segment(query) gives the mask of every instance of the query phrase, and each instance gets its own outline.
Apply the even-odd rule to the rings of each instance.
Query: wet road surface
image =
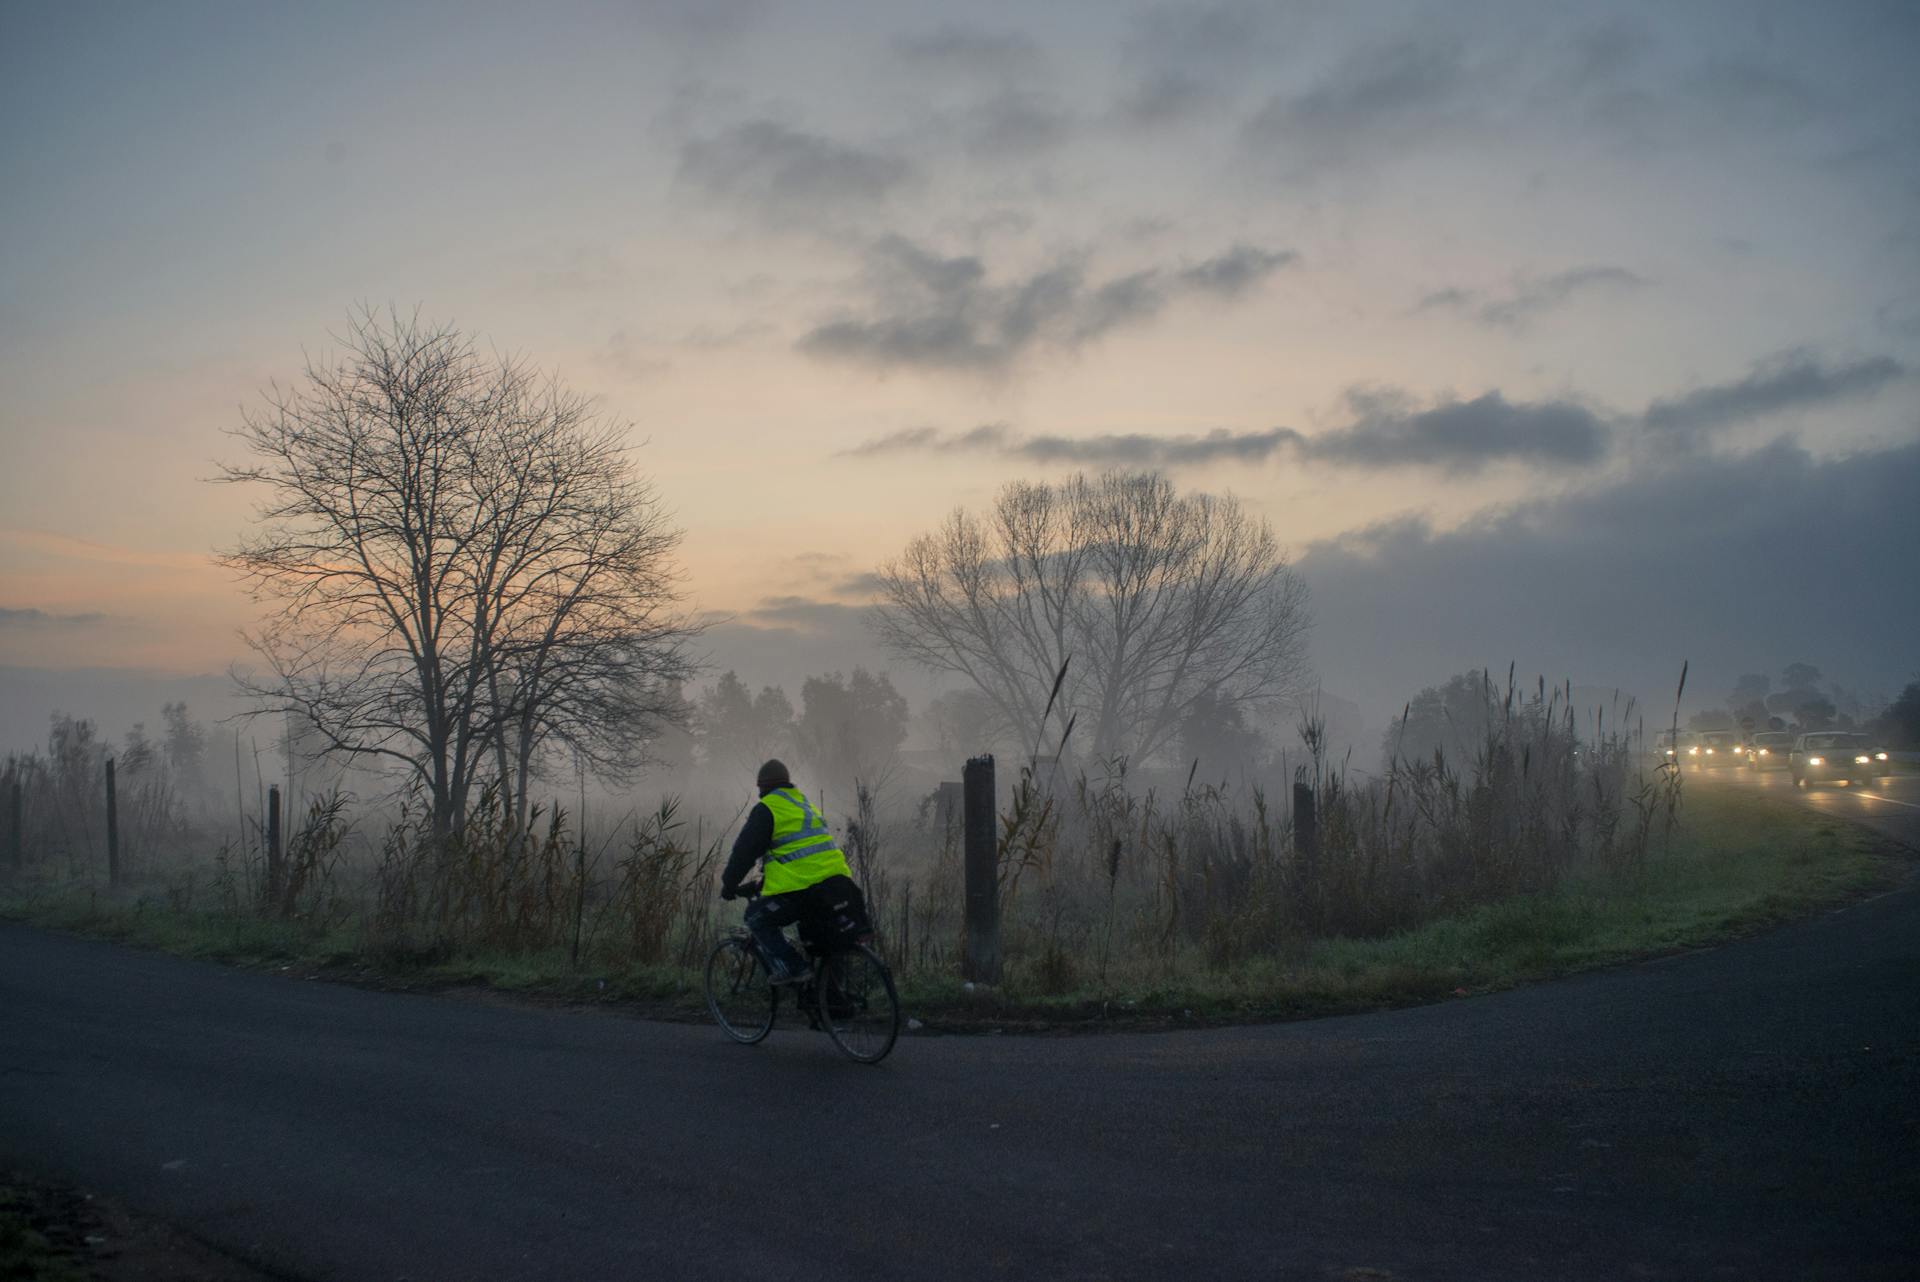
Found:
[[[1786,769],[1765,770],[1734,769],[1688,773],[1688,781],[1712,786],[1721,785],[1755,789],[1772,796],[1791,796],[1810,808],[1863,823],[1888,836],[1920,850],[1920,773],[1877,778],[1865,786],[1849,784],[1821,784],[1797,789]]]

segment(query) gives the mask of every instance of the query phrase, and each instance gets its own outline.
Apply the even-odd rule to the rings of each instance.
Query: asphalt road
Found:
[[[300,1279],[1235,1277],[1323,1279],[1913,1278],[1920,1252],[1920,889],[1906,888],[1739,945],[1433,1007],[1267,1027],[1114,1037],[909,1039],[877,1070],[851,1065],[820,1036],[783,1029],[757,1049],[730,1045],[713,1029],[386,994],[244,973],[15,928],[0,929],[0,1157],[89,1184],[259,1264]],[[1884,794],[1816,793],[1806,803],[1862,816],[1920,846],[1911,782]]]

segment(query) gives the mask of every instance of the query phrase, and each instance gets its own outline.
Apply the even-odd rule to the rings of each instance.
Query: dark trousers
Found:
[[[808,910],[812,897],[809,889],[755,899],[746,909],[744,921],[762,952],[775,966],[785,966],[790,974],[806,969],[807,962],[784,934],[784,928],[800,920]]]

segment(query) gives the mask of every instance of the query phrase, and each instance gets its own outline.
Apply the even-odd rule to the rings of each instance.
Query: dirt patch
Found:
[[[285,1277],[258,1270],[152,1218],[135,1214],[119,1203],[66,1184],[11,1171],[0,1182],[0,1281],[18,1282],[287,1282]]]

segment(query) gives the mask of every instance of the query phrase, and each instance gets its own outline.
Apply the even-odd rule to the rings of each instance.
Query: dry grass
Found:
[[[1043,1009],[1111,1010],[1174,1001],[1273,1013],[1361,1005],[1383,994],[1430,995],[1472,975],[1515,976],[1749,922],[1773,893],[1788,907],[1809,901],[1807,869],[1787,857],[1744,863],[1706,857],[1715,847],[1680,821],[1697,810],[1672,768],[1651,766],[1632,735],[1601,722],[1579,736],[1563,688],[1518,689],[1484,678],[1487,730],[1465,759],[1393,757],[1379,775],[1363,777],[1327,757],[1319,724],[1301,726],[1311,757],[1295,774],[1318,814],[1310,832],[1261,789],[1141,777],[1121,762],[1060,774],[1071,730],[1015,777],[997,830],[1006,981],[998,1000]],[[347,959],[373,967],[568,991],[584,982],[651,997],[694,992],[699,963],[717,930],[716,885],[730,828],[686,819],[672,800],[598,837],[582,838],[563,809],[537,810],[524,830],[489,791],[454,838],[436,840],[419,806],[405,806],[374,847],[354,832],[342,797],[317,798],[290,834],[278,881],[268,876],[259,839],[217,845],[210,857],[149,860],[144,883],[112,897],[94,880],[67,877],[60,851],[38,860],[11,884],[12,915],[112,933],[203,955]],[[889,958],[907,989],[930,1006],[958,1000],[963,876],[957,816],[890,811],[876,789],[860,784],[844,841]],[[1680,888],[1648,923],[1623,925],[1613,912],[1662,878]],[[1733,823],[1751,844],[1768,844],[1757,828]]]

